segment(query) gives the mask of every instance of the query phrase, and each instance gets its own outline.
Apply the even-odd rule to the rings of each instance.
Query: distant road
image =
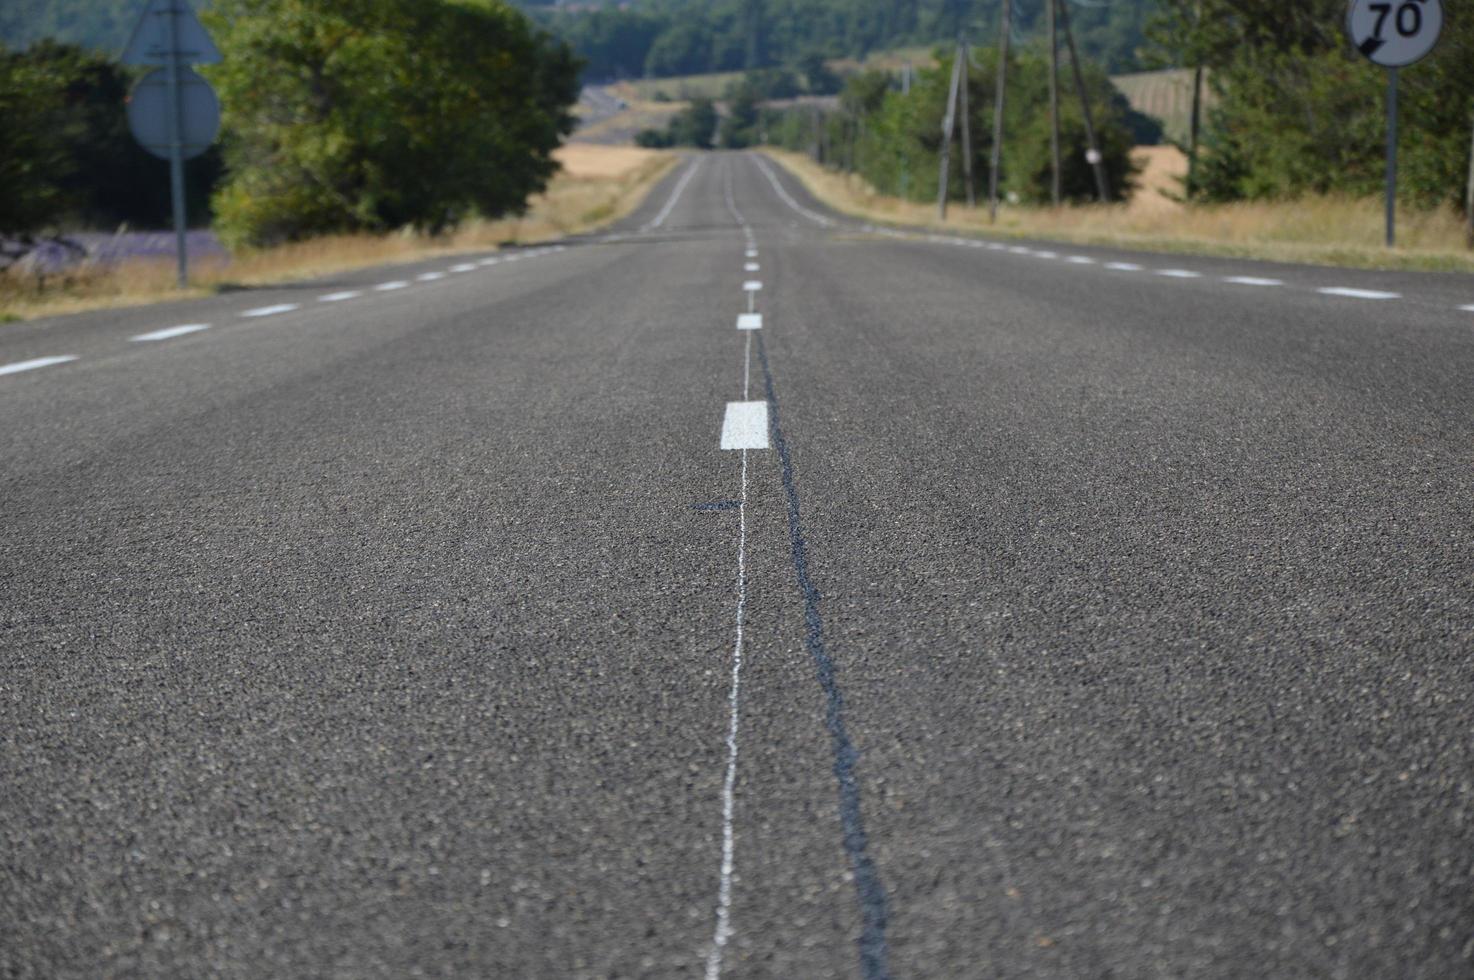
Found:
[[[614,232],[533,249],[387,267],[307,283],[0,327],[0,977],[1446,977],[1474,975],[1474,494],[1474,284],[1467,277],[1366,272],[884,232],[829,213],[777,167],[750,155],[707,154],[684,163]]]

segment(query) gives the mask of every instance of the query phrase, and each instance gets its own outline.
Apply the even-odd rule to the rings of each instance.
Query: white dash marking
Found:
[[[1111,262],[1106,264],[1104,268],[1120,271],[1141,271],[1143,267],[1138,264],[1126,262]]]
[[[355,290],[349,290],[331,293],[318,297],[318,302],[339,302],[357,298],[363,295],[361,291]]]
[[[750,280],[743,283],[743,290],[747,292],[754,292],[761,291],[763,287],[762,281]]]
[[[0,366],[0,376],[28,371],[77,360],[77,356],[68,355],[64,356],[49,356]]]
[[[430,282],[440,280],[445,278],[446,274],[442,272],[427,272],[416,277],[418,281],[425,282]]]
[[[1008,249],[1008,251],[1014,254],[1028,254],[1032,251],[1028,248],[1023,246],[1013,246]]]
[[[1381,300],[1401,299],[1401,293],[1344,287],[1324,287],[1317,290],[1321,294],[1363,299]]]
[[[501,261],[499,258],[493,257],[480,260],[479,265],[483,267],[488,267],[497,264]]]
[[[720,446],[723,450],[767,449],[769,445],[768,438],[768,407],[766,401],[744,401],[740,402],[728,402],[722,428]]]
[[[1096,260],[1088,256],[1074,255],[1069,257],[1065,260],[1070,263],[1079,264],[1094,264]]]
[[[463,273],[475,271],[478,267],[473,263],[462,263],[450,267],[449,271],[453,273]]]
[[[407,288],[410,284],[406,281],[398,280],[396,281],[391,281],[379,284],[372,288],[376,291],[392,291]]]
[[[1252,286],[1261,286],[1266,287],[1283,285],[1283,281],[1279,279],[1244,276],[1232,276],[1230,277],[1225,277],[1224,281],[1228,283]]]
[[[131,337],[130,342],[142,342],[161,341],[209,329],[210,324],[188,324],[159,330]]]
[[[761,329],[763,324],[763,315],[759,313],[738,314],[736,327],[740,330],[754,330]]]
[[[759,263],[753,262],[749,262],[744,265],[744,272],[752,273],[760,271],[760,267]]]
[[[990,250],[1000,251],[1005,249],[1005,246],[1000,243],[989,243],[986,247]]]
[[[1039,251],[1034,253],[1035,257],[1046,259],[1053,259],[1058,258],[1057,252],[1049,251]]]
[[[1462,305],[1458,308],[1462,311],[1469,312],[1474,312],[1474,304],[1468,304],[1466,305]]]
[[[1188,279],[1201,278],[1201,273],[1192,270],[1178,269],[1170,269],[1156,270],[1156,274],[1166,277]]]
[[[758,250],[755,248],[748,248],[745,253],[745,257],[750,259],[754,259],[758,257]]]
[[[243,317],[248,317],[252,318],[272,316],[297,310],[300,307],[296,304],[278,304],[249,310],[239,314]]]

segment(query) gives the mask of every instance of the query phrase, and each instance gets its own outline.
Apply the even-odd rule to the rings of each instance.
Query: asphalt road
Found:
[[[712,154],[683,165],[617,233],[527,252],[410,265],[204,300],[10,325],[0,335],[0,977],[1474,977],[1474,311],[1468,277],[1376,273],[907,235],[840,220],[750,156]],[[749,280],[761,330],[737,330]]]

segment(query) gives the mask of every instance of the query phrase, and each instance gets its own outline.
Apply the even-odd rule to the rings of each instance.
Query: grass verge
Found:
[[[677,163],[677,155],[635,148],[568,144],[557,152],[563,168],[543,194],[531,199],[526,215],[498,220],[470,222],[451,234],[434,238],[408,232],[380,235],[334,235],[237,254],[229,263],[203,261],[192,266],[190,289],[176,289],[174,259],[127,261],[107,266],[83,266],[63,274],[42,277],[12,273],[0,276],[0,323],[105,308],[148,304],[309,278],[376,265],[416,261],[437,256],[485,250],[506,244],[528,244],[590,231],[621,219],[638,206],[651,187]]]
[[[815,197],[841,212],[876,223],[997,236],[1112,246],[1168,253],[1185,253],[1368,269],[1474,272],[1474,252],[1466,246],[1463,221],[1454,210],[1398,210],[1398,248],[1384,248],[1382,201],[1315,196],[1292,202],[1255,202],[1187,206],[1167,200],[1150,185],[1137,192],[1138,201],[1128,205],[1085,205],[1057,209],[1004,206],[996,223],[990,224],[986,207],[950,206],[946,222],[938,221],[935,207],[881,195],[859,178],[826,170],[802,154],[766,149],[766,154],[789,169]]]

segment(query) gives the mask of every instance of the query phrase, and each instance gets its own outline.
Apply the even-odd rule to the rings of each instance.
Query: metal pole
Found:
[[[168,15],[168,31],[170,50],[168,65],[170,165],[171,192],[176,240],[177,262],[177,282],[180,289],[187,287],[188,273],[186,226],[186,203],[184,193],[184,164],[182,138],[182,87],[180,83],[181,66],[178,35],[178,0],[170,4]]]
[[[969,58],[965,41],[959,39],[957,56],[962,66],[961,71],[959,91],[962,145],[962,158],[968,208],[975,207],[975,186],[973,168],[973,149],[970,131],[969,70]]]
[[[1060,129],[1058,83],[1058,48],[1056,6],[1059,0],[1047,0],[1047,15],[1050,51],[1049,90],[1051,132],[1051,199],[1054,207],[1060,207],[1062,195],[1060,146]]]
[[[1395,225],[1397,172],[1398,123],[1398,69],[1392,67],[1388,72],[1386,174],[1386,247],[1391,248],[1396,246]]]
[[[955,112],[958,90],[960,63],[954,58],[947,106],[942,126],[943,136],[940,153],[938,199],[938,219],[945,221],[947,206],[950,150],[955,126]]]
[[[1003,133],[1003,116],[1005,105],[1008,54],[1011,29],[1011,18],[1012,0],[1003,0],[998,70],[995,97],[993,136],[990,159],[989,221],[996,221],[998,205],[998,189]]]
[[[1103,162],[1096,141],[1092,115],[1068,13],[1068,0],[1060,0],[1059,12],[1069,51],[1078,95],[1081,102],[1088,147],[1097,187],[1100,202],[1108,202],[1110,198]]]

